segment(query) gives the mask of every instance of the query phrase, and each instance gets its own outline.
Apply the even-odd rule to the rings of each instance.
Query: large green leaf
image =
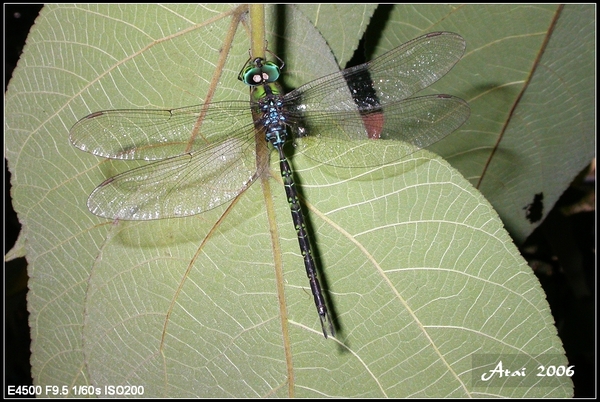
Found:
[[[325,340],[321,334],[276,161],[267,182],[254,184],[232,203],[194,217],[146,222],[112,222],[90,215],[85,204],[87,196],[102,180],[129,167],[125,162],[108,162],[74,149],[68,142],[69,127],[89,112],[111,108],[174,107],[201,103],[214,90],[211,100],[248,99],[248,90],[235,78],[248,56],[248,32],[234,20],[238,9],[219,5],[120,5],[66,6],[46,6],[37,21],[6,96],[6,154],[12,171],[14,204],[23,225],[29,269],[33,375],[37,384],[79,386],[142,385],[146,396],[262,397],[267,396],[427,397],[496,395],[507,396],[570,396],[572,386],[567,376],[551,382],[474,386],[472,358],[486,354],[522,355],[529,363],[563,365],[567,363],[542,291],[488,202],[444,160],[424,150],[389,166],[366,170],[332,168],[295,154],[293,164],[305,201],[319,264],[338,332],[336,339]],[[474,53],[511,36],[492,36],[490,27],[502,32],[502,18],[544,14],[547,31],[554,14],[543,7],[510,6],[514,13],[497,12],[491,24],[489,7],[394,7],[387,27],[398,25],[381,38],[386,50],[428,31],[451,30],[466,37],[470,51],[437,89],[469,99],[475,113],[467,126],[452,136],[458,139],[451,149],[474,153],[481,147],[480,137],[499,135],[498,109],[479,104],[501,80],[485,75],[487,65],[470,61]],[[349,26],[362,33],[371,11],[359,5],[351,12],[331,16],[329,9],[268,8],[269,47],[285,50],[285,80],[293,86],[337,69],[334,56],[345,61],[361,36],[336,42],[327,31],[346,39]],[[334,54],[309,20],[318,26],[331,20],[322,31]],[[507,54],[489,65],[502,70]],[[227,39],[236,27],[231,48]]]

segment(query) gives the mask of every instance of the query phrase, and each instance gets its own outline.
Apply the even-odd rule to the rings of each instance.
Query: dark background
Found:
[[[544,221],[532,234],[519,250],[535,272],[544,289],[570,364],[575,366],[575,397],[595,397],[596,362],[596,303],[595,172],[595,168],[582,173],[565,193]],[[26,300],[27,286],[26,260],[22,258],[6,263],[5,269],[5,385],[32,385],[30,358],[30,338]],[[42,5],[5,5],[5,90],[22,51],[28,33]],[[5,253],[13,247],[21,227],[8,196],[10,189],[10,174],[5,167]],[[385,19],[388,6],[380,6],[372,19]],[[578,271],[574,270],[571,263],[575,259],[582,260]],[[578,207],[582,212],[564,212]]]

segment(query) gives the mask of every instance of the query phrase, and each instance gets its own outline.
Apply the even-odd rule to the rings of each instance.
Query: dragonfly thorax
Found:
[[[286,129],[287,121],[281,89],[276,83],[271,83],[253,87],[251,92],[252,98],[256,103],[255,125],[265,130],[266,141],[270,143],[277,148],[282,147],[286,139]]]

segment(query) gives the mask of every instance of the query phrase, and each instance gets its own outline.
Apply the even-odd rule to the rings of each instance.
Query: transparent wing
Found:
[[[333,166],[350,167],[366,167],[379,166],[399,160],[420,149],[425,148],[440,140],[461,126],[470,116],[470,108],[464,100],[448,95],[429,95],[386,104],[378,110],[364,114],[353,112],[307,113],[306,123],[302,125],[301,133],[306,132],[306,137],[296,137],[296,149],[310,158]]]
[[[336,73],[308,83],[287,95],[285,101],[294,134],[299,137],[307,136],[316,138],[309,143],[316,144],[315,140],[322,138],[328,139],[327,145],[304,147],[299,147],[300,151],[319,161],[338,166],[375,166],[396,160],[438,141],[454,131],[468,119],[470,110],[466,102],[458,98],[447,95],[436,95],[413,98],[407,98],[437,81],[452,68],[464,53],[465,45],[464,39],[455,33],[438,32],[415,39],[391,51],[368,63]],[[379,157],[368,153],[361,155],[354,151],[351,157],[340,149],[348,148],[347,141],[368,139],[403,141],[409,145],[403,152],[389,152]]]
[[[234,132],[249,132],[252,122],[249,102],[233,101],[198,105],[169,110],[115,110],[95,112],[79,120],[70,130],[70,141],[75,147],[95,155],[115,159],[131,159],[158,160],[197,151],[211,144],[223,141]]]
[[[367,63],[326,76],[310,82],[287,94],[285,98],[286,105],[291,105],[290,111],[303,112],[338,112],[354,110],[358,107],[350,95],[349,86],[366,108],[373,106],[374,102],[382,105],[403,100],[434,83],[445,75],[462,58],[466,45],[464,39],[459,35],[447,32],[436,32],[419,37],[404,44]]]
[[[265,167],[256,165],[256,146],[252,128],[248,134],[244,131],[221,142],[211,144],[199,151],[170,158],[124,172],[105,181],[93,191],[88,200],[88,208],[94,214],[106,218],[128,220],[148,220],[195,215],[216,207],[232,199],[249,186]],[[258,145],[266,147],[266,142]]]

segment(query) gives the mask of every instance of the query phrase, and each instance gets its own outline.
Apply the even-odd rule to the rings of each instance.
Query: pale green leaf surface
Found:
[[[342,67],[351,59],[357,46],[365,31],[376,8],[376,4],[363,4],[350,7],[342,4],[299,4],[298,8],[309,18],[311,22],[327,41],[333,52],[336,56],[338,62]]]
[[[338,332],[336,339],[325,340],[321,333],[276,163],[272,164],[271,185],[277,225],[270,229],[260,182],[253,185],[234,203],[189,218],[142,222],[112,222],[92,216],[86,209],[86,197],[101,181],[131,166],[125,162],[108,162],[74,149],[68,142],[69,127],[89,112],[111,108],[172,107],[196,104],[205,99],[231,19],[228,6],[167,5],[48,6],[42,12],[6,96],[6,153],[13,176],[15,207],[26,228],[30,282],[29,307],[31,314],[33,375],[37,385],[143,385],[147,396],[215,397],[318,396],[373,397],[570,396],[572,383],[563,377],[550,384],[525,383],[520,387],[472,387],[472,356],[477,353],[520,354],[543,364],[567,364],[543,292],[489,204],[463,177],[440,158],[422,151],[389,166],[366,170],[342,169],[319,165],[297,153],[292,162],[306,203],[313,241]],[[304,15],[291,7],[283,33],[269,36],[269,44],[285,38],[287,79],[298,84],[335,70],[334,57]],[[248,91],[235,78],[249,55],[246,30],[240,25],[212,100],[248,99]],[[289,333],[283,333],[274,271],[275,265],[270,230],[274,231],[282,249],[285,295],[282,301],[288,315]],[[420,28],[393,46],[426,32],[444,29],[462,33],[462,24],[440,6]],[[479,75],[466,67],[445,92],[458,95]],[[467,131],[484,117],[479,110]],[[437,26],[434,18],[452,26]]]

